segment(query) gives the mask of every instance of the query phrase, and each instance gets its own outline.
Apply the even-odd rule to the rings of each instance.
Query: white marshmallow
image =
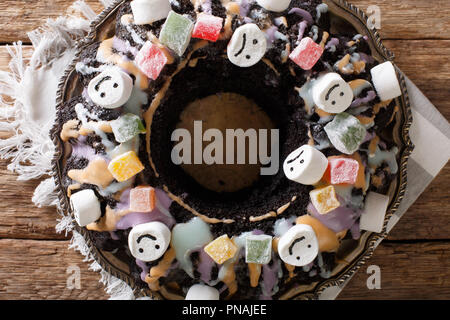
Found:
[[[303,145],[303,146],[295,150],[288,156],[284,162],[283,169],[287,178],[293,181],[306,185],[313,185],[320,181],[328,166],[328,160],[322,152],[309,145]]]
[[[382,232],[385,216],[388,208],[389,202],[389,197],[385,195],[380,194],[370,191],[365,199],[365,205],[364,210],[360,218],[360,229],[378,233]]]
[[[354,96],[353,91],[348,83],[337,73],[328,73],[318,78],[313,84],[312,93],[313,100],[317,107],[329,113],[340,113],[345,111],[352,103]]]
[[[133,80],[129,75],[119,69],[114,67],[110,67],[90,81],[88,88],[88,94],[91,100],[96,104],[104,108],[111,109],[120,107],[126,103],[131,96],[133,85]]]
[[[93,190],[88,189],[77,192],[70,197],[70,201],[71,205],[74,215],[75,219],[79,226],[83,227],[98,220],[101,216],[101,212],[100,203],[98,199]]]
[[[298,224],[289,229],[280,239],[278,245],[278,252],[282,260],[286,263],[295,266],[304,266],[314,261],[319,251],[319,247],[318,240],[314,231],[311,226],[303,224]]]
[[[227,54],[230,61],[234,64],[240,67],[249,67],[254,65],[260,61],[266,53],[267,45],[266,37],[256,24],[249,23],[251,24],[246,24],[236,29],[228,45]]]
[[[154,261],[160,258],[166,251],[169,246],[171,238],[171,233],[167,226],[160,222],[151,222],[149,223],[141,224],[134,227],[131,231],[128,238],[128,243],[131,254],[136,258],[142,261],[147,262]]]
[[[216,288],[205,285],[197,284],[191,287],[188,291],[186,295],[185,300],[219,300],[220,296],[219,292]]]
[[[171,10],[170,0],[133,0],[130,5],[131,5],[134,21],[135,24],[139,25],[150,24],[160,20],[166,18]]]
[[[281,12],[285,10],[290,6],[291,0],[257,0],[257,2],[260,6],[269,11],[277,12]]]
[[[392,63],[388,61],[381,64],[371,69],[372,81],[377,92],[380,98],[380,100],[385,101],[393,99],[400,96],[402,94],[399,82],[396,73],[395,69]]]

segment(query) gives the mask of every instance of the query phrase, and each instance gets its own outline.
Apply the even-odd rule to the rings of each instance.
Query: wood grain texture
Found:
[[[0,42],[8,43],[19,41],[26,43],[30,42],[27,36],[27,33],[41,26],[49,18],[54,19],[66,13],[69,7],[74,1],[62,0],[2,0],[0,3]],[[100,12],[103,8],[99,0],[85,0],[96,12]]]
[[[74,251],[67,248],[67,242],[63,241],[8,240],[4,238],[0,243],[0,299],[104,299],[108,298],[100,281],[100,274],[88,270],[88,264],[82,261],[82,256]],[[81,289],[77,290],[70,278],[69,282],[75,289],[68,289],[68,277],[75,274],[72,268],[79,267],[80,283]]]
[[[391,243],[384,242],[376,250],[372,258],[355,276],[345,288],[338,299],[378,299],[382,300],[387,299],[449,299],[450,295],[450,244],[446,242],[416,243],[414,244]],[[371,273],[367,274],[367,268],[370,264],[380,266],[381,290],[374,289],[370,291],[367,287],[367,280]]]
[[[54,208],[36,208],[30,200],[39,181],[25,182],[17,181],[17,176],[6,169],[7,161],[0,160],[0,299],[106,299],[98,274],[87,270],[87,265],[78,253],[67,249],[68,243],[64,235],[54,233],[58,216]],[[366,267],[362,268],[341,295],[341,299],[434,299],[443,298],[450,299],[449,266],[450,228],[450,195],[446,187],[450,178],[450,166],[448,164],[405,215],[389,236],[390,242],[383,242],[367,265],[376,264],[381,267],[382,290],[368,290],[366,286]],[[377,5],[381,8],[382,26],[381,34],[384,39],[399,39],[384,41],[385,45],[395,53],[397,66],[418,86],[446,118],[450,119],[450,37],[450,0],[407,0],[401,1],[379,0],[350,0],[365,10],[370,5]],[[64,13],[73,0],[2,0],[0,4],[0,44],[21,40],[28,43],[27,32],[41,25],[48,17],[55,18]],[[67,266],[76,265],[81,269],[81,290],[67,290]],[[5,47],[0,45],[0,70],[7,70],[9,56]],[[96,0],[86,0],[98,13],[102,8],[100,2]],[[30,56],[30,46],[24,46],[25,56]],[[0,138],[7,137],[6,133],[0,132]]]
[[[403,0],[399,1],[385,0],[349,0],[347,1],[357,6],[366,12],[369,6],[378,6],[381,11],[381,27],[380,34],[383,39],[449,39],[448,29],[450,31],[450,1],[446,0]]]

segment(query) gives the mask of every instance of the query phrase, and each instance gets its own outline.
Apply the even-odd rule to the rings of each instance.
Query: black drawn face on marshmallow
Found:
[[[298,224],[290,229],[279,239],[278,250],[280,257],[284,262],[294,266],[304,266],[314,261],[319,251],[319,244],[315,233],[311,226],[303,224]]]
[[[117,68],[112,67],[107,69],[90,81],[88,88],[88,95],[94,103],[104,108],[111,109],[117,108],[123,105],[127,102],[131,95],[133,87],[133,82],[130,76]]]
[[[313,99],[316,106],[325,111],[331,113],[338,113],[343,112],[350,107],[354,97],[353,91],[348,83],[337,73],[329,73],[322,76],[314,82],[312,92]]]
[[[254,65],[260,61],[265,54],[267,47],[267,41],[264,34],[256,24],[245,24],[235,30],[227,49],[227,54],[230,61],[234,64],[240,67],[249,67]]]
[[[138,225],[133,228],[129,235],[128,241],[131,254],[137,259],[147,262],[153,261],[159,259],[164,254],[168,247],[171,239],[171,232],[165,225],[159,222],[152,222],[144,224]]]

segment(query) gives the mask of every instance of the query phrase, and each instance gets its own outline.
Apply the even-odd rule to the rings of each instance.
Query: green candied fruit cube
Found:
[[[246,263],[267,264],[271,261],[272,255],[272,237],[268,235],[251,235],[246,238]]]
[[[183,55],[190,41],[193,28],[194,24],[190,19],[184,16],[171,11],[168,16],[162,28],[159,39],[162,44],[168,47],[180,56]]]
[[[110,122],[111,127],[117,142],[122,143],[129,141],[139,134],[147,132],[140,118],[136,115],[128,113],[115,120]]]
[[[335,148],[339,151],[345,154],[352,154],[357,151],[366,136],[366,129],[357,118],[347,113],[343,112],[335,116],[333,120],[324,127],[324,129],[327,134],[329,139]]]

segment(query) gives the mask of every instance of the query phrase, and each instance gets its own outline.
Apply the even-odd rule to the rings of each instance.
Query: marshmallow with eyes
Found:
[[[312,92],[313,100],[317,107],[329,113],[340,113],[349,108],[354,98],[353,91],[348,83],[337,73],[327,73],[316,80],[313,85]]]
[[[134,227],[131,231],[128,238],[128,243],[131,254],[137,259],[146,262],[154,261],[163,256],[169,246],[171,238],[171,233],[167,226],[160,222],[148,222],[150,223],[141,224]]]
[[[266,52],[267,46],[267,41],[264,34],[256,24],[248,23],[236,29],[228,45],[227,54],[230,61],[234,64],[240,67],[250,67],[258,63],[262,59]]]
[[[293,181],[306,185],[313,185],[320,181],[324,174],[328,166],[328,160],[322,152],[309,145],[303,145],[303,146],[294,151],[288,156],[284,162],[283,167],[284,172],[287,178]]]
[[[110,67],[91,80],[88,87],[88,94],[91,100],[96,104],[107,109],[112,109],[120,107],[126,103],[131,97],[133,86],[133,80],[128,74],[115,67]]]
[[[257,0],[258,5],[269,11],[277,12],[281,12],[285,10],[290,6],[291,0]]]
[[[166,18],[171,10],[170,0],[133,0],[130,4],[132,11],[135,24],[139,25],[150,24],[160,20]]]
[[[282,260],[289,265],[298,266],[304,266],[314,261],[319,252],[319,244],[315,232],[311,226],[304,224],[297,224],[288,230],[280,239],[278,243],[278,252]]]
[[[394,66],[391,62],[387,61],[371,69],[372,81],[377,92],[381,100],[384,101],[390,100],[400,96],[401,94],[401,90],[396,73]]]
[[[85,189],[74,194],[70,197],[70,201],[71,205],[74,215],[75,219],[79,226],[83,227],[98,220],[101,216],[101,212],[100,203],[98,199],[93,190],[89,189]]]
[[[196,284],[189,288],[189,289],[186,295],[185,300],[219,300],[220,296],[219,292],[216,288],[205,285],[200,284]]]

